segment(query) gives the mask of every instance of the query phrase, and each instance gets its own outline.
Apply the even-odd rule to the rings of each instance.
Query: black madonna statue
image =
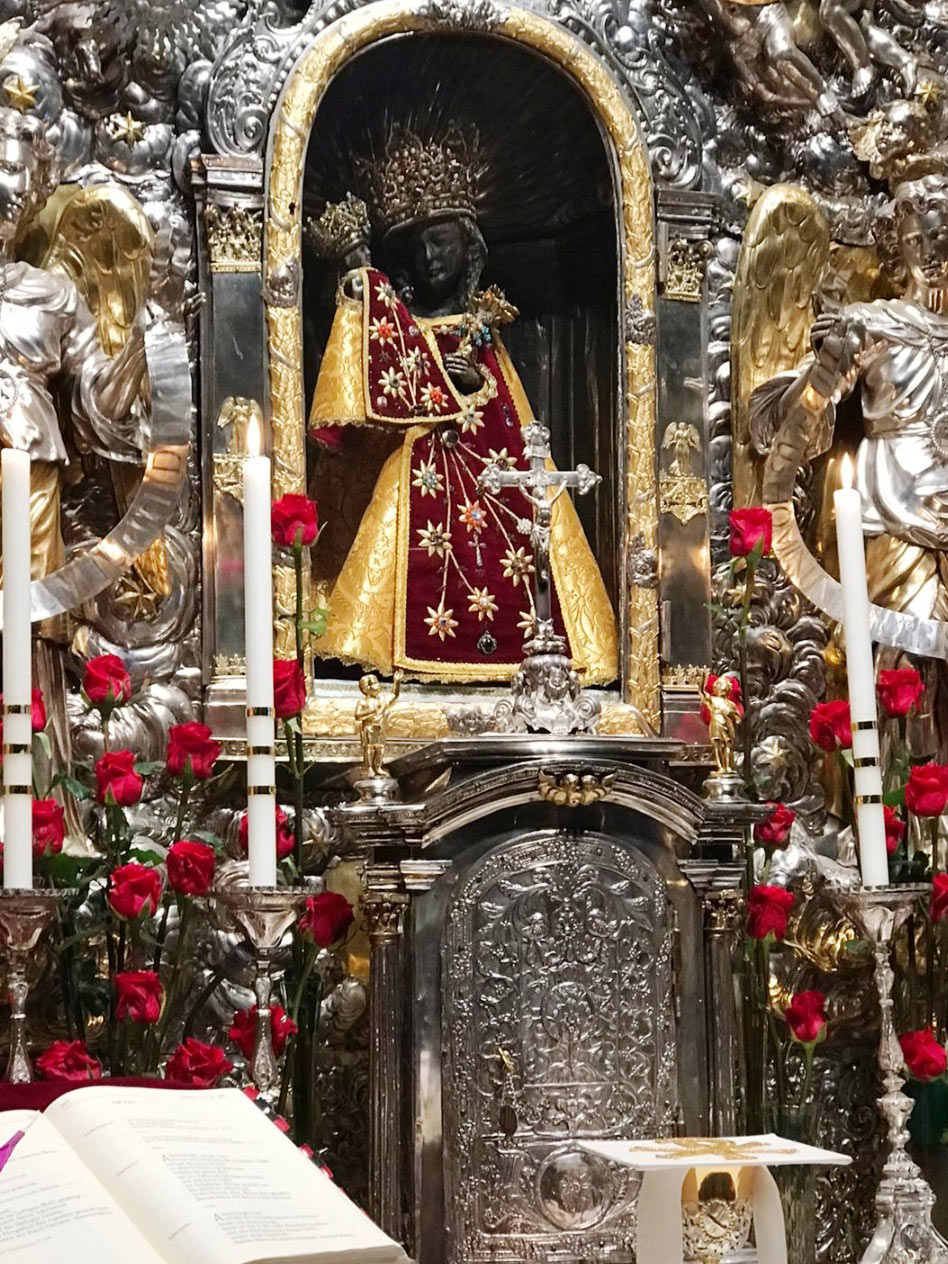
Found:
[[[387,442],[391,449],[371,490],[355,535],[327,596],[331,615],[328,631],[316,645],[320,655],[390,673],[397,668],[418,680],[476,682],[508,678],[519,664],[534,620],[531,504],[517,487],[492,492],[478,487],[481,473],[494,463],[526,469],[522,432],[534,416],[499,333],[518,313],[497,288],[478,289],[487,251],[476,217],[477,135],[446,126],[429,135],[403,125],[391,125],[371,156],[355,162],[353,170],[365,200],[350,194],[308,223],[309,242],[340,268],[335,314],[309,412],[312,435],[326,447],[348,447],[349,428],[371,427],[376,447]],[[554,506],[551,542],[554,622],[588,683],[607,683],[617,676],[617,630],[606,588],[571,501],[562,496]],[[371,264],[370,242],[378,242],[390,264],[389,275]]]

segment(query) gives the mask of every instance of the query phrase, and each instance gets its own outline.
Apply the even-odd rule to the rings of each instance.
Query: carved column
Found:
[[[705,895],[705,964],[709,1019],[708,1034],[710,1082],[710,1122],[712,1135],[734,1135],[738,1130],[737,1092],[740,1049],[739,1019],[735,1002],[734,963],[735,947],[742,920],[744,906],[742,892],[736,889],[712,890]]]
[[[403,1027],[405,1005],[402,942],[404,920],[410,897],[402,888],[398,866],[374,865],[366,868],[362,906],[371,946],[369,998],[369,1212],[383,1230],[399,1242],[404,1237],[403,1208],[403,1184],[405,1151],[402,1122],[404,1116]]]

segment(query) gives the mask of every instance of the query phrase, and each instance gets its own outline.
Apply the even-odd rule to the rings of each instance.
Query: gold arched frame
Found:
[[[288,279],[297,275],[302,236],[302,192],[307,145],[319,105],[329,85],[348,60],[372,44],[395,34],[444,32],[453,29],[407,0],[379,0],[334,22],[314,38],[288,76],[271,129],[265,210],[264,294],[284,293]],[[611,146],[617,181],[623,311],[638,300],[647,311],[654,310],[656,290],[652,182],[648,152],[632,109],[621,89],[591,51],[566,29],[530,10],[497,7],[495,20],[482,34],[523,44],[561,69],[584,94]],[[274,496],[306,490],[306,468],[302,314],[299,306],[266,303],[270,417],[274,463]],[[625,342],[623,364],[626,410],[626,547],[658,554],[658,520],[655,447],[656,373],[654,346]],[[629,585],[625,610],[624,699],[605,700],[600,732],[629,735],[643,732],[643,719],[656,733],[661,727],[658,587]],[[393,713],[389,732],[396,738],[433,738],[449,732],[444,701],[408,696]],[[307,733],[335,740],[353,735],[353,699],[345,695],[320,696],[318,688],[305,717]],[[287,577],[277,575],[278,595]]]

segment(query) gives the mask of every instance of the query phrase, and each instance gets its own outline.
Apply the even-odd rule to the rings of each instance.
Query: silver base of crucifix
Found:
[[[498,702],[491,710],[476,707],[467,708],[450,717],[452,729],[469,734],[541,732],[562,735],[580,732],[594,733],[600,717],[600,701],[583,691],[581,680],[566,652],[566,641],[553,632],[552,623],[540,624],[535,636],[525,644],[525,659],[511,680],[510,694]]]

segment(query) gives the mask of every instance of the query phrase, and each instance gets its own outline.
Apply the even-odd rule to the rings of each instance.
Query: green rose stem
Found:
[[[302,724],[302,714],[297,717],[299,724],[294,736],[295,754],[294,787],[294,858],[298,875],[303,875],[303,803],[304,747]],[[295,583],[295,617],[294,621],[296,656],[300,670],[305,673],[305,658],[303,638],[304,611],[303,606],[303,560],[302,527],[297,532],[293,548]]]
[[[908,1026],[911,1030],[915,1030],[919,1027],[918,1014],[917,977],[918,971],[916,945],[916,916],[913,911],[906,922],[908,986],[908,998],[909,1020]]]
[[[752,746],[748,711],[749,707],[747,660],[747,634],[757,565],[760,557],[759,544],[745,559],[744,586],[740,620],[738,630],[739,672],[742,705],[745,711],[741,721],[741,730],[743,754],[743,777],[745,786],[751,798],[755,797],[753,791]]]
[[[925,982],[928,992],[928,1025],[933,1029],[935,1024],[935,921],[929,909],[928,924],[928,937],[925,941]],[[933,886],[938,873],[938,828],[940,823],[938,817],[932,817],[932,877]]]
[[[172,840],[172,844],[181,840],[184,826],[186,812],[188,806],[191,788],[194,780],[191,770],[191,761],[189,757],[185,764],[185,768],[182,774],[181,791],[179,797],[176,818]]]
[[[155,1059],[159,1056],[174,1011],[174,1007],[180,987],[185,945],[193,901],[187,897],[177,896],[176,901],[179,914],[177,941],[175,947],[174,960],[170,973],[170,979],[165,998],[165,1005],[156,1029],[154,1053]]]
[[[298,1077],[301,1069],[298,1045],[306,1043],[298,1041],[298,1034],[294,1033],[289,1037],[285,1053],[277,1111],[280,1115],[284,1114],[291,1080],[296,1081],[299,1089]],[[318,953],[318,949],[315,943],[308,943],[297,983],[290,1006],[289,1018],[299,1027],[300,1011],[305,994],[308,981],[313,970]],[[298,1124],[296,1093],[294,1093],[294,1127]],[[293,949],[297,949],[300,937],[296,935]]]

